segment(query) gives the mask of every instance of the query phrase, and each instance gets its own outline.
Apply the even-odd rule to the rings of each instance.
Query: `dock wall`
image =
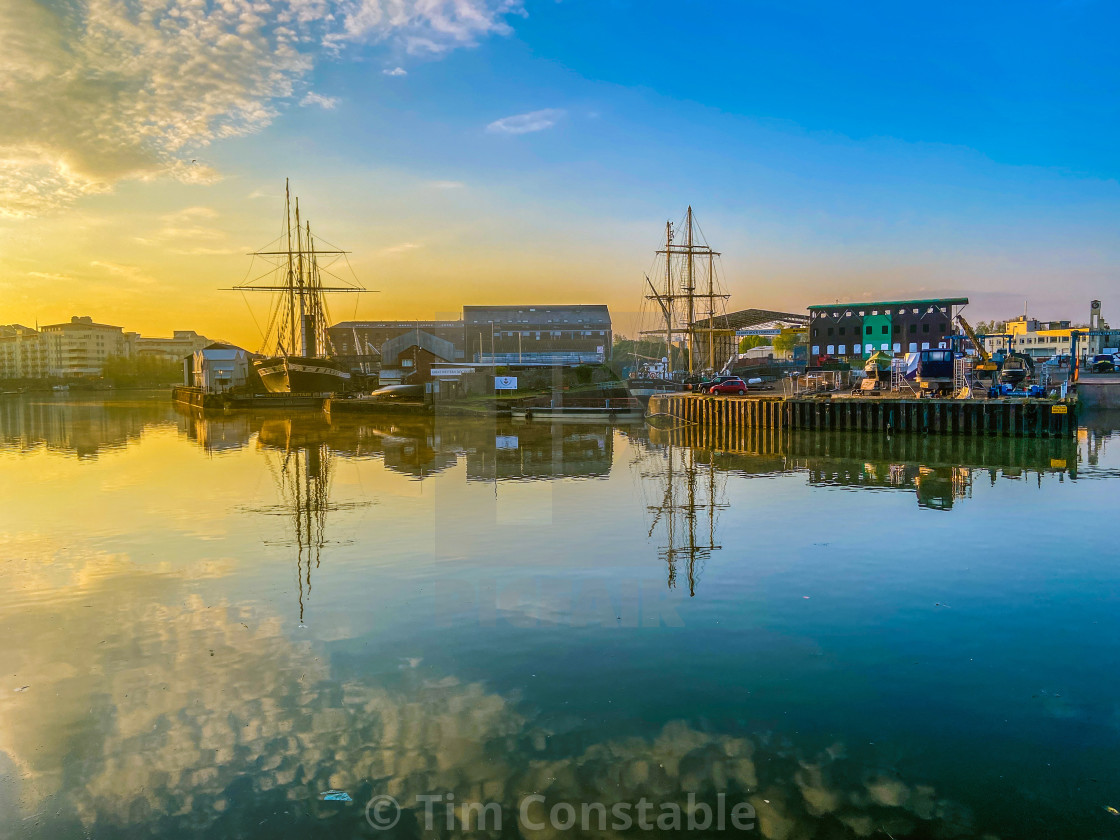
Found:
[[[730,432],[741,429],[849,431],[1023,437],[1069,437],[1076,432],[1077,400],[1057,403],[1047,400],[978,400],[829,397],[719,397],[687,393],[652,396],[649,405],[650,415],[666,415],[683,422]]]

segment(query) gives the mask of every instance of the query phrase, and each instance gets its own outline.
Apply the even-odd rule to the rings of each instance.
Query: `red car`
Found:
[[[730,394],[745,395],[747,392],[747,384],[740,378],[730,378],[720,383],[710,386],[708,392],[712,394]]]

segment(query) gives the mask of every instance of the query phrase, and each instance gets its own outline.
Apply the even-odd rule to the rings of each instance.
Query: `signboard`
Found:
[[[757,336],[781,336],[782,330],[778,328],[760,328],[758,329],[740,329],[736,331],[736,337]]]
[[[596,353],[601,354],[605,353],[605,346],[603,345],[598,345],[596,348]]]
[[[496,449],[501,450],[517,450],[519,443],[518,435],[496,435],[495,441]]]
[[[443,368],[431,367],[431,375],[435,377],[457,377],[474,372],[474,368],[464,367],[449,367]]]
[[[1051,414],[1068,414],[1067,406],[1059,404],[1051,406]]]
[[[505,376],[495,376],[494,381],[495,390],[516,390],[518,386],[517,383],[518,382],[517,377]]]

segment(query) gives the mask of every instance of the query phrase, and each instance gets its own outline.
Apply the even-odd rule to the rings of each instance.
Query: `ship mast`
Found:
[[[714,333],[718,331],[715,326],[716,300],[727,300],[729,295],[718,292],[714,272],[714,258],[721,255],[706,244],[698,244],[694,232],[695,219],[691,205],[686,210],[686,228],[684,244],[675,244],[672,221],[666,223],[665,248],[656,252],[665,257],[665,286],[663,294],[652,288],[653,294],[646,297],[657,302],[665,318],[664,332],[668,362],[667,373],[672,371],[672,353],[674,336],[682,336],[686,343],[688,371],[694,374],[696,367],[696,338],[698,332],[708,332],[708,367],[714,371]],[[708,259],[708,288],[706,294],[696,294],[696,270],[695,261],[697,256]],[[672,266],[674,257],[684,257],[686,275],[679,292],[674,289]],[[685,300],[686,323],[678,325],[673,322],[676,300]],[[707,321],[704,327],[697,320],[697,298],[707,299]],[[650,330],[639,333],[643,335],[660,335],[663,330]]]
[[[278,333],[278,351],[282,353],[287,352],[294,353],[296,346],[295,289],[295,281],[292,246],[290,200],[290,188],[289,179],[285,179],[285,212],[287,243],[287,275],[290,340],[287,351],[282,347],[282,340]]]
[[[285,179],[285,212],[284,227],[275,250],[252,251],[251,256],[265,258],[275,266],[267,275],[273,282],[261,282],[264,277],[242,283],[226,290],[278,293],[280,297],[271,312],[267,329],[263,330],[266,347],[274,338],[277,355],[317,356],[322,352],[331,352],[326,330],[327,313],[322,293],[359,293],[367,290],[359,283],[324,286],[319,277],[318,256],[341,258],[351,252],[332,248],[325,250],[316,248],[311,237],[309,222],[301,225],[299,199],[291,197],[290,182]],[[293,204],[295,218],[294,233],[292,221]]]

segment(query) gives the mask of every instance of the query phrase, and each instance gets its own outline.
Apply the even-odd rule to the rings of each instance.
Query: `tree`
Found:
[[[772,342],[769,337],[748,335],[743,337],[739,343],[739,352],[744,353],[749,350],[761,346],[768,345]]]
[[[793,351],[794,347],[805,342],[806,332],[802,329],[783,329],[781,333],[772,340],[776,355],[785,355]]]

